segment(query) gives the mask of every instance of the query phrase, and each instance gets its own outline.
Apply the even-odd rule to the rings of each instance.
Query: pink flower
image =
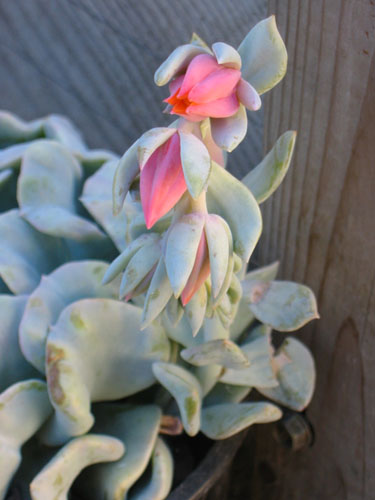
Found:
[[[181,301],[184,307],[188,303],[195,294],[204,283],[210,274],[210,265],[208,248],[205,233],[203,230],[199,243],[193,268],[186,284],[181,294]]]
[[[214,56],[209,54],[199,54],[193,58],[187,67],[185,73],[175,78],[169,85],[171,94],[165,101],[171,106],[170,113],[180,115],[191,121],[200,121],[207,117],[216,118],[227,118],[236,114],[241,102],[247,107],[256,111],[260,106],[260,99],[257,93],[248,82],[242,79],[240,70],[224,64],[219,64]]]
[[[140,195],[147,228],[150,229],[155,223],[158,220],[173,208],[187,189],[187,185],[184,176],[181,159],[180,148],[180,138],[178,133],[176,132],[163,144],[156,149],[141,169],[140,178]]]

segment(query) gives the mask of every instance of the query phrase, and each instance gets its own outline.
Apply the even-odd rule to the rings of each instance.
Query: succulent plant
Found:
[[[262,230],[260,205],[276,190],[288,170],[295,142],[295,131],[285,132],[262,162],[239,181],[225,169],[226,157],[244,138],[247,128],[246,108],[255,112],[261,105],[260,96],[279,82],[286,70],[286,50],[272,17],[254,26],[237,50],[224,43],[215,43],[211,49],[195,34],[190,43],[177,48],[154,74],[157,85],[170,84],[167,112],[180,117],[168,127],[159,127],[144,133],[121,157],[106,150],[89,150],[76,128],[66,118],[54,115],[28,123],[7,112],[0,112],[0,307],[2,318],[0,333],[0,499],[5,499],[9,488],[18,488],[24,498],[36,500],[67,499],[72,482],[83,498],[163,500],[170,493],[173,476],[173,455],[161,435],[185,432],[192,437],[201,432],[211,439],[225,439],[253,424],[278,421],[284,407],[300,411],[308,405],[313,393],[315,378],[314,362],[306,346],[291,336],[275,349],[271,331],[291,332],[318,316],[314,295],[307,286],[276,279],[278,263],[247,272],[247,265]],[[253,388],[271,401],[243,401]]]

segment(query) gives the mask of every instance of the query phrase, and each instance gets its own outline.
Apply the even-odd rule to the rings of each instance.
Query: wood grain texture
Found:
[[[173,120],[162,113],[164,106],[162,101],[168,94],[168,88],[157,88],[152,80],[154,71],[176,46],[188,42],[194,30],[210,44],[220,39],[237,47],[251,27],[266,15],[266,0],[193,0],[18,0],[14,1],[0,0],[0,57],[1,61],[0,108],[11,110],[27,120],[54,112],[68,115],[83,132],[90,146],[97,148],[109,148],[121,154],[142,133],[151,127],[165,125]],[[242,146],[231,155],[230,168],[240,177],[260,161],[262,154],[263,112],[249,113],[250,122],[248,135]]]
[[[263,207],[265,231],[260,243],[258,258],[264,264],[276,259],[281,259],[281,277],[307,283],[317,294],[321,320],[303,330],[300,337],[311,346],[316,360],[318,376],[316,393],[308,413],[316,432],[316,442],[311,449],[294,454],[278,449],[266,429],[259,426],[257,433],[257,470],[268,469],[273,481],[263,481],[261,473],[256,475],[253,488],[254,498],[272,500],[328,499],[369,500],[375,496],[375,371],[374,367],[375,353],[375,218],[375,70],[374,66],[375,4],[373,0],[305,0],[270,0],[269,11],[275,14],[289,53],[288,73],[283,83],[268,97],[265,120],[266,137],[265,145],[267,150],[286,129],[298,129],[297,145],[292,167],[279,191]]]

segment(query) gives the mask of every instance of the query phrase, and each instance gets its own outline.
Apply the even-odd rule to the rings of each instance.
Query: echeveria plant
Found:
[[[173,456],[161,435],[185,432],[192,437],[200,432],[212,439],[224,439],[253,424],[275,421],[283,415],[280,406],[299,411],[305,408],[312,396],[315,378],[314,362],[306,346],[291,336],[276,349],[272,342],[272,329],[283,332],[294,331],[318,316],[314,297],[309,287],[276,279],[278,263],[247,272],[247,264],[262,231],[260,204],[279,186],[290,164],[296,133],[288,130],[264,159],[240,181],[225,170],[227,156],[243,139],[247,130],[247,109],[253,112],[261,106],[260,96],[279,82],[286,70],[287,55],[273,16],[255,25],[237,50],[221,41],[210,48],[195,34],[190,43],[177,48],[155,72],[156,85],[170,84],[166,112],[179,117],[168,127],[155,128],[144,133],[120,158],[108,151],[88,149],[79,133],[66,118],[54,115],[27,123],[7,112],[0,113],[0,311],[0,499],[6,498],[9,487],[18,488],[23,498],[38,500],[66,499],[73,480],[83,499],[163,500],[168,495],[173,479]],[[243,401],[253,388],[271,401]]]

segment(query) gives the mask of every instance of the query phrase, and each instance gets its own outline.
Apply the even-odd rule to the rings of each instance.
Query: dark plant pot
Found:
[[[223,477],[225,478],[236,453],[240,447],[247,433],[247,429],[238,434],[225,440],[215,442],[202,460],[198,465],[170,494],[166,500],[205,500],[211,489],[218,485]],[[220,498],[225,499],[222,495]]]

